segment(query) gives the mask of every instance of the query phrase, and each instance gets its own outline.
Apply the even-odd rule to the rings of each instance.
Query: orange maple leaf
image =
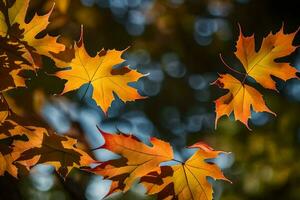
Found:
[[[105,140],[105,144],[101,148],[106,149],[122,156],[121,158],[101,163],[101,164],[93,169],[88,170],[96,174],[104,176],[104,177],[113,181],[108,195],[114,192],[121,191],[127,192],[137,179],[151,172],[154,168],[158,167],[161,162],[168,161],[173,159],[173,152],[172,148],[170,144],[156,138],[151,138],[150,141],[153,146],[148,146],[144,144],[135,137],[131,135],[119,134],[109,134],[102,131],[101,132]]]
[[[78,89],[85,84],[93,85],[93,93],[92,97],[105,113],[106,113],[111,104],[114,99],[114,93],[116,93],[121,100],[125,102],[144,98],[132,87],[128,85],[128,83],[135,82],[139,79],[144,76],[136,71],[131,69],[127,66],[119,69],[114,69],[115,66],[124,62],[125,60],[120,57],[124,51],[110,50],[106,51],[103,49],[94,57],[92,57],[86,52],[83,41],[83,31],[81,28],[81,36],[79,41],[75,44],[74,51],[74,58],[69,62],[65,63],[61,61],[57,61],[57,65],[63,67],[69,67],[64,70],[57,72],[56,75],[62,79],[67,80],[63,93]]]
[[[297,69],[293,67],[288,63],[284,62],[276,62],[275,60],[279,58],[285,57],[289,55],[294,52],[297,47],[292,44],[295,36],[298,32],[298,30],[292,33],[288,34],[284,34],[284,25],[276,34],[271,33],[264,38],[261,45],[260,49],[256,52],[255,47],[255,40],[254,35],[247,37],[244,36],[240,27],[240,34],[239,38],[237,42],[235,55],[242,63],[247,75],[251,76],[253,78],[260,84],[264,87],[270,89],[276,90],[276,84],[271,75],[281,79],[285,81],[292,78],[297,78]]]
[[[141,183],[145,186],[147,190],[147,194],[151,195],[158,194],[157,199],[162,200],[170,199],[187,200],[195,199],[200,200],[213,200],[213,192],[212,185],[207,181],[207,177],[210,177],[216,180],[225,180],[230,182],[223,174],[217,165],[209,163],[205,160],[217,158],[219,154],[224,153],[223,151],[215,151],[209,146],[201,142],[199,142],[187,148],[195,148],[199,149],[194,155],[185,162],[172,166],[163,166],[156,170],[141,178]]]
[[[294,38],[298,31],[298,30],[293,33],[287,34],[284,33],[284,26],[275,34],[271,33],[263,39],[260,49],[256,52],[254,35],[248,37],[244,36],[240,28],[240,35],[236,45],[236,49],[235,54],[242,64],[246,72],[245,74],[235,70],[230,67],[221,59],[227,67],[233,71],[244,75],[243,81],[241,82],[228,74],[224,75],[221,75],[215,83],[222,88],[229,90],[229,93],[221,97],[215,101],[216,107],[216,115],[215,126],[217,126],[218,119],[222,116],[225,115],[229,116],[233,111],[234,113],[235,119],[240,121],[246,125],[249,130],[248,119],[251,118],[251,105],[255,112],[268,112],[274,114],[265,104],[265,102],[262,96],[257,90],[250,86],[245,84],[248,76],[252,77],[256,81],[264,87],[268,89],[272,89],[277,91],[276,87],[276,83],[272,78],[272,76],[276,77],[285,81],[292,78],[297,78],[298,70],[286,62],[278,62],[276,60],[287,56],[294,52],[297,47],[292,45]]]
[[[247,126],[248,129],[250,129],[248,125],[248,119],[251,118],[251,105],[255,112],[267,112],[271,113],[275,115],[266,105],[262,95],[254,88],[239,81],[229,74],[223,74],[213,83],[224,89],[229,90],[227,94],[219,98],[215,102],[216,108],[216,112],[215,127],[217,126],[218,119],[224,115],[229,116],[233,111],[235,119],[240,121]]]

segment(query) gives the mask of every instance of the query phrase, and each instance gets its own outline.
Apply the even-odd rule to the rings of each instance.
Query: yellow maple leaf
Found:
[[[25,20],[29,4],[29,0],[16,0],[12,6],[10,1],[5,1],[1,0],[0,2],[1,6],[4,11],[0,13],[0,37],[8,39],[7,43],[1,45],[1,47],[14,44],[19,48],[19,51],[10,52],[6,48],[6,53],[1,53],[0,57],[4,59],[7,64],[7,61],[5,59],[12,60],[11,63],[19,65],[19,69],[11,68],[6,75],[10,75],[14,79],[14,83],[8,88],[15,87],[21,87],[25,86],[24,78],[19,75],[20,71],[25,69],[28,70],[33,70],[41,66],[41,60],[40,55],[44,55],[50,57],[52,56],[52,53],[57,53],[65,49],[64,45],[57,43],[57,37],[47,35],[41,38],[37,38],[38,34],[45,30],[49,23],[49,16],[51,15],[53,8],[46,14],[42,16],[36,14],[27,24]],[[7,15],[4,14],[5,11]]]
[[[147,191],[147,194],[151,195],[158,194],[157,199],[162,200],[172,199],[185,200],[213,200],[213,190],[211,184],[207,181],[207,177],[210,177],[216,180],[225,180],[230,182],[223,174],[217,165],[209,163],[205,160],[209,159],[213,159],[218,157],[224,151],[216,151],[207,145],[201,142],[200,142],[188,147],[191,148],[198,148],[195,154],[185,162],[183,162],[180,164],[172,166],[163,166],[156,170],[141,178],[141,182],[145,187]]]
[[[12,7],[8,9],[9,20],[11,25],[13,25],[16,23],[20,25],[20,29],[25,31],[22,34],[23,37],[22,40],[27,42],[29,46],[35,48],[38,53],[46,56],[50,56],[50,52],[57,53],[65,49],[64,45],[60,44],[56,42],[58,37],[55,37],[47,35],[41,38],[35,38],[39,33],[45,30],[49,23],[49,18],[53,10],[54,6],[52,8],[47,14],[40,16],[36,14],[28,23],[25,23],[26,14],[29,6],[29,0],[16,0]]]
[[[290,55],[297,47],[292,44],[295,36],[299,30],[289,34],[284,33],[284,26],[275,34],[271,33],[263,39],[260,49],[256,53],[255,46],[255,40],[254,35],[249,37],[245,37],[240,28],[240,34],[239,38],[237,42],[235,55],[242,63],[247,75],[251,76],[253,78],[260,84],[264,87],[270,89],[276,90],[276,86],[275,82],[272,78],[271,75],[281,79],[285,81],[292,78],[297,78],[297,69],[293,67],[288,63],[284,62],[278,62],[274,60]]]
[[[106,51],[102,50],[94,57],[92,57],[86,52],[83,41],[83,31],[81,28],[81,36],[79,41],[75,44],[74,51],[74,57],[71,61],[66,63],[58,61],[57,65],[64,67],[71,67],[56,73],[56,75],[62,79],[67,80],[62,94],[80,88],[84,84],[88,84],[93,86],[93,93],[92,97],[105,113],[106,112],[114,99],[114,93],[116,93],[121,100],[125,102],[143,98],[134,88],[128,85],[128,83],[135,82],[144,75],[132,70],[126,66],[119,69],[114,69],[115,66],[124,62],[125,60],[120,57],[124,51],[110,50]]]
[[[229,90],[227,94],[218,98],[215,102],[216,108],[216,115],[215,126],[217,126],[218,119],[224,115],[229,116],[233,111],[235,119],[240,121],[247,126],[248,129],[250,129],[248,125],[248,119],[251,118],[251,106],[255,112],[268,112],[275,115],[266,105],[262,95],[254,88],[239,81],[232,76],[228,74],[223,74],[213,83],[224,89]]]

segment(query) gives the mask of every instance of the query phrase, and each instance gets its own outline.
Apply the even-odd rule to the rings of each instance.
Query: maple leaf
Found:
[[[103,49],[94,57],[92,57],[86,52],[83,41],[83,29],[81,29],[81,35],[79,41],[75,44],[74,51],[74,58],[70,62],[64,63],[60,61],[56,65],[63,67],[69,67],[64,70],[56,73],[59,78],[67,80],[62,94],[78,89],[85,84],[93,85],[93,93],[92,97],[105,113],[106,113],[111,104],[114,99],[114,92],[118,95],[121,100],[125,102],[143,98],[134,88],[129,86],[128,83],[135,82],[140,78],[144,76],[136,71],[131,69],[127,66],[119,69],[113,67],[126,61],[120,57],[124,51],[110,50],[106,51]]]
[[[8,9],[8,13],[9,21],[12,26],[16,23],[20,25],[20,30],[24,30],[22,36],[21,40],[27,42],[29,46],[34,48],[40,55],[51,56],[50,52],[57,53],[64,50],[65,46],[61,44],[56,42],[58,37],[55,37],[47,35],[41,38],[36,37],[39,33],[45,30],[49,23],[49,18],[53,10],[54,6],[52,8],[47,14],[40,16],[36,14],[34,16],[28,23],[25,23],[26,14],[29,6],[29,0],[16,0],[14,4]]]
[[[29,149],[25,151],[22,148],[22,152],[20,156],[16,161],[21,164],[29,168],[38,164],[48,164],[54,166],[57,171],[62,177],[66,177],[70,171],[74,168],[79,168],[83,166],[87,166],[93,162],[95,162],[89,155],[82,150],[76,147],[77,140],[66,136],[60,136],[53,133],[43,134],[42,142]],[[15,144],[16,147],[19,147],[21,145]],[[29,142],[31,139],[29,137]]]
[[[216,108],[216,115],[215,126],[217,126],[218,119],[224,115],[229,116],[233,111],[235,119],[240,121],[245,124],[248,129],[250,129],[248,125],[248,119],[251,118],[251,106],[255,112],[268,112],[274,115],[277,115],[271,111],[266,105],[262,95],[254,88],[239,81],[229,74],[222,74],[213,84],[217,85],[221,88],[229,90],[228,93],[222,96],[215,101]]]
[[[144,144],[135,137],[131,135],[120,134],[116,134],[112,135],[101,131],[102,134],[105,140],[105,144],[101,148],[106,149],[122,156],[121,158],[101,163],[100,165],[90,170],[89,171],[102,176],[113,181],[108,195],[114,192],[121,191],[128,191],[137,179],[151,172],[154,168],[158,167],[161,162],[168,161],[173,159],[173,152],[172,148],[170,144],[156,138],[151,138],[150,141],[152,145],[151,147]]]
[[[295,36],[299,30],[289,34],[284,34],[284,25],[282,28],[275,34],[271,33],[263,39],[260,49],[256,53],[255,46],[255,40],[254,35],[247,37],[244,36],[240,27],[240,34],[239,38],[237,42],[235,55],[241,62],[243,66],[246,71],[246,75],[248,75],[255,79],[261,85],[266,88],[276,90],[276,84],[271,75],[281,79],[285,81],[292,78],[297,78],[297,69],[293,67],[288,63],[284,62],[276,62],[275,60],[279,58],[285,57],[289,55],[294,52],[297,47],[292,44]]]
[[[177,165],[171,166],[163,166],[141,178],[140,182],[144,185],[149,195],[157,194],[159,200],[163,199],[194,200],[213,200],[213,192],[211,184],[207,181],[207,177],[210,177],[216,180],[224,180],[230,182],[223,174],[217,165],[209,163],[205,160],[217,158],[219,154],[224,153],[223,151],[215,151],[209,146],[201,142],[199,142],[187,148],[195,148],[199,149],[194,155],[185,162]]]
[[[21,87],[25,86],[24,78],[20,74],[21,70],[34,70],[41,66],[41,55],[51,57],[53,53],[57,53],[65,49],[64,45],[57,43],[57,37],[47,35],[41,38],[37,38],[38,34],[45,30],[49,23],[48,19],[52,12],[53,8],[46,14],[42,16],[36,15],[27,23],[25,21],[27,11],[29,4],[29,0],[4,1],[0,0],[0,48],[1,46],[0,55],[0,62],[2,65],[0,71],[0,75],[1,79],[4,78],[3,87],[1,83],[0,91],[6,90],[15,87]]]

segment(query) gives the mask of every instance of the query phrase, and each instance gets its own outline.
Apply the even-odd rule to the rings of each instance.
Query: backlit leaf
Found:
[[[161,162],[167,161],[173,159],[173,151],[171,146],[167,143],[163,141],[156,138],[151,138],[150,143],[151,141],[152,147],[144,144],[132,135],[116,134],[114,135],[103,132],[102,133],[105,140],[105,144],[100,148],[106,149],[122,156],[121,158],[101,163],[100,165],[90,171],[102,176],[113,181],[111,186],[110,193],[118,191],[128,191],[133,184],[141,177],[151,172],[154,168],[158,167]]]
[[[217,158],[219,154],[224,152],[220,151],[216,151],[207,145],[203,143],[199,142],[187,148],[195,148],[199,149],[194,155],[185,162],[172,166],[163,166],[156,170],[141,178],[141,182],[146,188],[149,195],[157,194],[159,200],[163,199],[194,200],[213,200],[213,192],[211,183],[208,182],[207,177],[210,177],[216,180],[225,180],[230,182],[223,174],[217,165],[209,163],[205,160]]]
[[[41,67],[41,55],[51,57],[52,53],[57,53],[65,49],[64,45],[57,43],[57,37],[46,35],[42,37],[37,37],[39,33],[44,32],[49,23],[48,19],[53,9],[53,7],[47,14],[40,16],[36,14],[27,24],[25,20],[29,4],[29,0],[18,0],[14,1],[8,0],[7,1],[1,0],[0,3],[0,61],[1,66],[0,69],[1,84],[0,91],[6,90],[12,88],[25,86],[25,79],[19,74],[23,70],[34,70],[37,68]]]
[[[254,88],[248,85],[242,83],[229,74],[224,74],[219,77],[214,83],[221,88],[228,90],[227,94],[219,98],[215,101],[216,109],[216,115],[215,126],[217,126],[218,119],[224,115],[229,116],[233,111],[235,119],[240,121],[247,126],[248,129],[250,129],[248,125],[248,119],[251,118],[251,106],[255,112],[267,112],[271,113],[275,115],[266,105],[262,95]]]
[[[255,42],[254,35],[248,37],[244,36],[240,29],[240,35],[236,46],[237,50],[236,50],[235,54],[242,64],[247,74],[256,80],[260,84],[264,87],[270,89],[276,90],[276,86],[274,81],[271,76],[274,76],[281,79],[285,81],[292,78],[297,78],[297,69],[291,66],[290,63],[284,62],[279,62],[274,60],[290,55],[298,47],[293,46],[293,42],[294,38],[298,31],[288,34],[284,34],[284,26],[275,34],[271,33],[264,38],[262,42],[261,46],[257,52],[255,49]]]
[[[126,66],[119,69],[114,69],[115,66],[124,62],[125,60],[121,58],[123,51],[111,50],[107,50],[102,49],[95,57],[91,57],[86,51],[84,45],[82,31],[81,32],[81,36],[79,41],[75,45],[74,49],[73,49],[75,57],[69,62],[63,63],[65,62],[58,61],[57,65],[68,68],[55,74],[62,79],[67,80],[63,93],[64,93],[78,89],[85,84],[93,85],[93,93],[92,97],[105,113],[106,112],[114,99],[114,93],[117,94],[120,99],[125,102],[143,98],[134,88],[128,85],[128,83],[135,82],[144,75],[132,70]]]

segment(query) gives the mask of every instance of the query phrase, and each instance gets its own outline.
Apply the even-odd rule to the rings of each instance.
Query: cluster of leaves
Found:
[[[77,168],[88,165],[94,161],[89,155],[82,150],[76,147],[76,140],[66,136],[61,136],[56,134],[46,127],[37,126],[32,120],[28,120],[18,116],[15,114],[6,99],[6,92],[17,89],[21,87],[26,87],[24,72],[29,71],[37,72],[42,66],[42,56],[52,57],[50,55],[65,50],[65,46],[57,42],[57,37],[50,36],[45,34],[41,36],[49,23],[48,20],[53,8],[46,14],[42,16],[36,15],[27,23],[25,21],[27,11],[29,4],[29,0],[15,1],[1,1],[0,24],[0,43],[1,47],[0,52],[1,61],[0,76],[1,80],[0,93],[1,91],[0,114],[0,161],[1,159],[0,176],[7,172],[13,176],[17,177],[28,172],[35,165],[42,163],[53,165],[61,176],[65,177],[73,167]]]
[[[260,49],[256,51],[254,35],[247,37],[243,35],[241,28],[240,29],[240,35],[236,45],[235,55],[242,64],[245,71],[244,73],[238,71],[225,64],[231,70],[243,76],[241,81],[237,79],[230,74],[221,74],[217,80],[213,83],[222,88],[228,90],[228,93],[215,101],[216,109],[216,117],[215,126],[217,126],[218,119],[224,115],[229,116],[233,111],[235,119],[241,121],[249,130],[248,121],[251,116],[251,106],[255,112],[266,112],[277,115],[269,109],[266,105],[262,94],[253,87],[247,84],[246,83],[248,77],[252,78],[259,84],[265,88],[277,91],[276,87],[276,83],[272,78],[272,76],[280,79],[286,81],[293,78],[299,78],[297,69],[293,67],[288,63],[284,62],[279,62],[276,60],[287,56],[294,52],[297,47],[292,45],[294,38],[298,31],[288,34],[284,34],[284,25],[282,28],[275,34],[271,33],[263,39]]]
[[[0,146],[0,174],[7,172],[16,177],[26,174],[34,166],[41,163],[53,165],[58,173],[64,177],[74,168],[84,167],[96,162],[84,151],[76,147],[76,140],[66,136],[57,135],[48,127],[38,126],[15,114],[6,99],[6,92],[26,86],[26,77],[22,75],[29,70],[35,72],[42,67],[42,56],[46,56],[54,61],[57,67],[62,68],[54,75],[66,81],[62,94],[78,89],[85,84],[94,88],[92,97],[101,109],[106,113],[114,99],[114,93],[125,102],[144,98],[133,88],[127,84],[136,81],[144,75],[132,70],[128,66],[114,67],[124,62],[121,56],[124,51],[110,50],[100,50],[94,58],[88,54],[83,44],[83,29],[81,29],[81,37],[72,47],[68,48],[57,42],[57,37],[45,35],[45,30],[48,24],[48,20],[53,8],[44,16],[35,15],[27,24],[25,20],[30,0],[18,0],[16,1],[1,1],[0,25],[1,49],[1,75]],[[132,136],[120,135],[114,135],[103,133],[106,143],[102,148],[121,154],[123,158],[102,163],[94,169],[88,170],[113,180],[110,193],[117,191],[127,191],[138,178],[147,187],[149,195],[158,193],[162,200],[168,197],[183,199],[202,198],[212,199],[212,188],[206,179],[206,175],[214,178],[227,180],[217,166],[213,164],[206,163],[205,159],[216,158],[221,151],[215,151],[202,144],[195,144],[190,148],[198,148],[198,152],[186,162],[170,167],[159,167],[162,162],[174,160],[173,150],[169,144],[155,138],[150,139],[154,147],[149,147]]]
[[[199,142],[187,148],[195,148],[198,150],[187,161],[183,162],[174,159],[173,148],[167,143],[154,137],[150,139],[152,146],[148,146],[132,135],[117,134],[111,135],[100,130],[106,142],[101,148],[111,151],[121,156],[121,158],[115,160],[111,160],[102,163],[90,171],[96,174],[103,176],[113,181],[108,195],[115,192],[122,191],[128,191],[135,182],[140,178],[140,182],[144,185],[149,195],[157,194],[158,199],[180,199],[184,200],[195,199],[212,199],[213,190],[211,185],[207,180],[208,176],[215,179],[229,180],[225,178],[219,167],[212,163],[209,163],[205,160],[216,158],[223,151],[216,151],[204,143]],[[160,164],[168,161],[176,161],[178,164],[170,166],[160,166]]]

